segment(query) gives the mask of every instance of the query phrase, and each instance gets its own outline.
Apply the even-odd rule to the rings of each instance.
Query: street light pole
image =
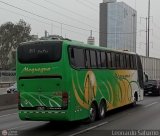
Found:
[[[133,13],[132,18],[132,27],[133,31],[132,29],[133,35],[133,47],[135,47],[134,50],[136,53],[136,34],[134,30],[136,29],[136,15],[137,14]]]
[[[149,54],[150,50],[150,0],[148,0],[148,44],[147,49],[148,47],[148,52],[147,57],[148,57],[151,55]]]
[[[146,57],[148,57],[148,33],[147,29],[149,29],[147,27],[148,23],[147,25],[148,18],[146,16]]]

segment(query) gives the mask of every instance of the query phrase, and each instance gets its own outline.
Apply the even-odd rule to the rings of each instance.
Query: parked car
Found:
[[[148,81],[144,83],[144,95],[148,94],[159,95],[160,97],[160,80],[148,80]]]
[[[8,88],[7,89],[7,93],[13,93],[17,92],[17,83],[14,84]]]

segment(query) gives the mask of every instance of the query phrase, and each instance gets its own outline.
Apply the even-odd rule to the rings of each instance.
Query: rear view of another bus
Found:
[[[67,113],[68,105],[68,93],[65,89],[64,80],[65,75],[63,59],[63,52],[62,54],[63,48],[63,41],[57,41],[51,40],[53,41],[40,41],[23,43],[18,47],[17,54],[17,62],[16,66],[17,74],[17,80],[19,95],[19,105],[18,103],[19,111],[19,115],[20,119],[25,120],[70,120]]]

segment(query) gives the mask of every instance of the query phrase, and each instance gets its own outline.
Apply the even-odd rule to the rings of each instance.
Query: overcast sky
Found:
[[[0,0],[0,21],[0,25],[8,21],[10,21],[14,23],[19,21],[19,19],[23,19],[25,21],[30,24],[32,29],[31,34],[39,35],[39,37],[44,36],[44,31],[47,30],[49,34],[56,34],[61,35],[68,38],[86,42],[88,37],[90,34],[90,30],[93,30],[93,35],[96,40],[96,44],[100,43],[99,42],[99,4],[103,0]],[[143,19],[140,20],[140,17],[147,17],[148,0],[117,0],[122,1],[130,5],[131,7],[136,9],[138,14],[137,21],[137,52],[145,56],[145,20]],[[151,39],[150,50],[151,56],[156,57],[160,57],[160,37],[159,33],[160,29],[160,0],[151,0]],[[7,5],[1,2],[4,2],[21,9],[21,10],[15,8]],[[31,13],[27,13],[23,11],[24,10]]]

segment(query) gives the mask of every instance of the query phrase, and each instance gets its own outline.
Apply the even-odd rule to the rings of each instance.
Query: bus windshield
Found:
[[[43,63],[56,62],[60,60],[61,59],[62,51],[62,42],[39,42],[35,43],[29,43],[20,45],[18,49],[18,61],[21,63]]]

